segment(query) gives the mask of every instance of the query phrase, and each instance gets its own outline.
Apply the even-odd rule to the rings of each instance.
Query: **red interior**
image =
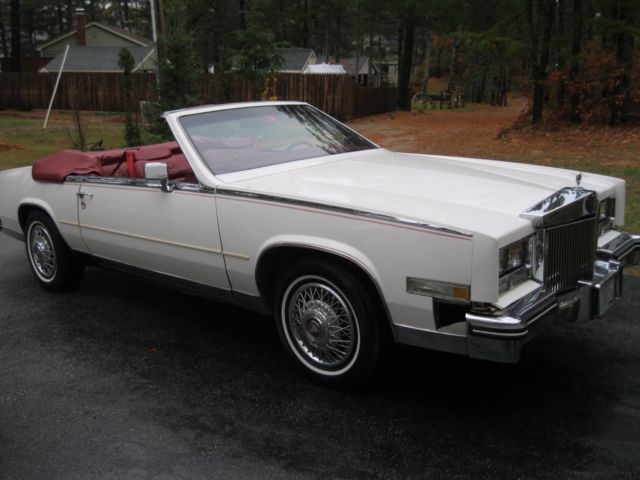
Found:
[[[176,141],[140,147],[116,149],[107,151],[83,152],[76,150],[64,150],[48,156],[38,161],[33,165],[32,174],[34,180],[56,182],[63,182],[68,175],[87,175],[108,176],[128,178],[144,178],[144,164],[151,162],[162,162],[168,165],[169,180],[180,182],[197,183],[197,180],[188,162],[178,146]]]

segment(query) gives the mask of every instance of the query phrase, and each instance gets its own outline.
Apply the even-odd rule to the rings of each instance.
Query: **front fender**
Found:
[[[316,250],[335,255],[351,262],[358,266],[366,273],[367,273],[380,292],[382,280],[379,272],[370,258],[360,250],[351,245],[331,239],[320,237],[300,235],[279,235],[268,239],[261,245],[257,256],[256,267],[260,265],[260,261],[264,255],[274,248],[283,247],[298,247]]]

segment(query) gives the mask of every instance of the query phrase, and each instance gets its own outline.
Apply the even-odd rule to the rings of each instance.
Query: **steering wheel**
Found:
[[[313,145],[309,142],[304,140],[300,140],[292,143],[285,149],[289,151],[302,146],[309,148],[313,148]]]

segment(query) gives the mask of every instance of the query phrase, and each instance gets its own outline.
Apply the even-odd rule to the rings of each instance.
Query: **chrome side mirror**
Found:
[[[160,180],[162,192],[163,191],[168,193],[173,191],[173,185],[169,184],[168,177],[168,167],[166,163],[160,162],[149,162],[144,165],[144,175],[146,180]]]

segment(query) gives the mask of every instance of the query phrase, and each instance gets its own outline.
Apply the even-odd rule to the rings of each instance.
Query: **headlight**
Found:
[[[599,231],[599,236],[607,232],[613,228],[614,219],[615,213],[615,198],[610,197],[600,201],[598,209]]]
[[[532,242],[533,236],[528,238],[521,240],[500,249],[499,252],[499,293],[501,294],[509,290],[530,278],[531,270],[531,260]]]

